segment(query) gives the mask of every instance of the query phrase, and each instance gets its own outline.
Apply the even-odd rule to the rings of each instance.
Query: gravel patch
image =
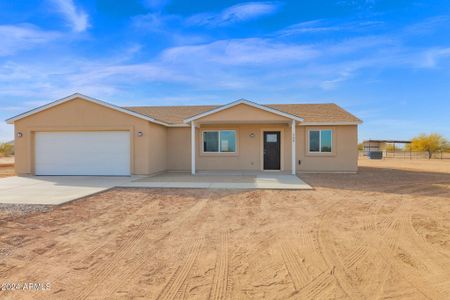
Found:
[[[8,219],[12,217],[16,217],[25,216],[33,213],[40,212],[46,212],[52,209],[52,206],[48,205],[43,205],[23,204],[0,204],[0,220],[3,220]]]

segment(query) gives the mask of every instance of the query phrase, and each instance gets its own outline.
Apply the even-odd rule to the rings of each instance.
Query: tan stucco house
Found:
[[[190,171],[194,175],[197,171],[236,170],[283,172],[357,172],[357,130],[361,120],[335,104],[284,104],[262,105],[246,100],[240,100],[221,106],[168,106],[120,107],[77,93],[6,120],[15,126],[16,172],[20,175],[143,175],[166,171]]]

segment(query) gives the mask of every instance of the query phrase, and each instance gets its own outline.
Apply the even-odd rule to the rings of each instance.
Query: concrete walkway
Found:
[[[311,187],[302,181],[296,176],[276,173],[250,174],[201,174],[193,176],[188,173],[164,173],[164,174],[148,177],[137,176],[129,177],[75,176],[47,176],[9,177],[0,179],[0,203],[17,204],[32,204],[55,205],[60,204],[107,190],[114,187],[159,188],[199,188],[222,189],[285,189],[298,190],[311,189]]]

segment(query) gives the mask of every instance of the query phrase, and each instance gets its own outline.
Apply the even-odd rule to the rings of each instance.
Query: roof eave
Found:
[[[6,120],[6,124],[14,124],[15,121],[19,120],[37,113],[58,105],[69,101],[78,98],[104,106],[112,109],[118,111],[134,116],[138,118],[146,120],[153,123],[165,126],[167,126],[170,124],[155,119],[151,117],[120,107],[101,100],[96,99],[79,93],[75,93],[68,96],[57,100],[47,104],[33,109],[23,113],[15,116]]]
[[[320,121],[322,122],[304,122],[299,125],[304,126],[325,126],[342,125],[359,125],[363,123],[362,121],[344,121],[328,122],[324,122]]]

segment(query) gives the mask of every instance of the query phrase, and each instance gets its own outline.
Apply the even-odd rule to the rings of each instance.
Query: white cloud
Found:
[[[37,27],[30,24],[20,24],[16,25],[0,25],[0,38],[2,45],[0,48],[0,56],[5,56],[13,54],[21,50],[28,49],[40,44],[44,44],[53,40],[59,37],[61,35],[59,33],[51,31],[44,31]]]
[[[187,24],[192,25],[205,26],[203,25],[212,26],[223,26],[231,24],[250,20],[255,19],[259,17],[269,15],[275,13],[281,6],[279,2],[246,2],[229,7],[218,13],[203,13],[191,16],[187,21]]]
[[[254,38],[244,39],[221,40],[210,43],[190,46],[183,46],[166,49],[162,54],[163,61],[170,63],[176,62],[184,64],[186,62],[192,62],[196,64],[200,61],[204,63],[215,63],[223,65],[237,66],[242,65],[270,65],[289,62],[293,63],[313,58],[317,55],[317,51],[310,47],[301,45],[283,43],[268,39]]]
[[[73,31],[78,32],[82,32],[86,30],[89,26],[89,18],[87,14],[81,9],[77,8],[73,0],[48,0],[53,3],[58,11],[66,20],[72,28]]]
[[[434,32],[440,29],[447,27],[450,21],[450,17],[449,16],[441,15],[442,16],[437,16],[431,17],[406,27],[404,30],[405,34],[416,35],[429,34]]]
[[[324,32],[337,31],[341,29],[341,26],[332,26],[326,25],[320,20],[312,20],[314,21],[310,21],[298,23],[290,26],[286,28],[279,32],[280,35],[290,35],[306,33],[315,33]]]
[[[290,26],[278,32],[279,35],[284,36],[308,34],[331,33],[341,31],[347,31],[358,32],[365,31],[383,26],[385,22],[377,21],[351,22],[346,23],[334,24],[327,22],[323,20],[313,20],[311,21],[301,22]]]
[[[340,83],[345,81],[349,79],[352,75],[352,72],[348,71],[344,71],[337,75],[339,76],[333,79],[323,81],[320,85],[324,90],[328,90],[336,88]]]
[[[419,67],[430,68],[436,67],[439,60],[450,56],[450,48],[435,48],[427,50],[423,53],[423,58],[420,62],[420,63]]]

